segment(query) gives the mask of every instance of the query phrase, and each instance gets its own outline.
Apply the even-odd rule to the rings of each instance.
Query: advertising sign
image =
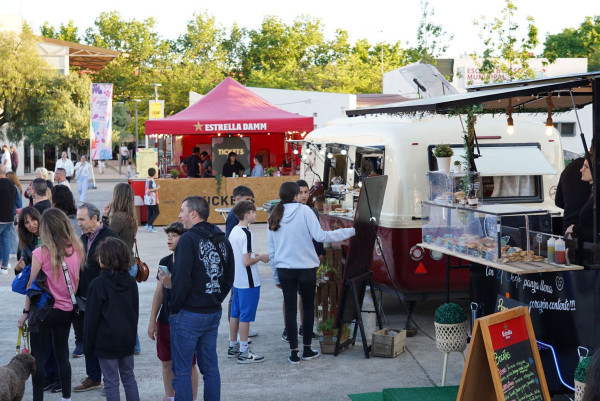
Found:
[[[223,167],[227,161],[229,152],[236,152],[236,160],[240,162],[247,170],[251,167],[250,162],[250,138],[246,137],[212,137],[212,155],[213,171],[215,172],[222,173]]]
[[[150,100],[149,103],[149,119],[152,120],[156,119],[160,119],[164,117],[164,100]]]
[[[108,160],[112,159],[112,104],[113,84],[105,83],[92,83],[91,88],[90,117],[90,136],[91,160]]]
[[[139,148],[137,154],[137,178],[148,178],[148,168],[154,168],[158,170],[158,150],[155,148]]]

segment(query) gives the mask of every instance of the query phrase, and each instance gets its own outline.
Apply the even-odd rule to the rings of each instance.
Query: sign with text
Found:
[[[137,154],[137,162],[136,160],[138,174],[136,178],[148,178],[148,168],[154,168],[158,170],[158,150],[155,148],[139,148]]]
[[[150,100],[149,103],[149,119],[151,120],[160,119],[164,117],[164,100]]]
[[[550,401],[550,398],[528,310],[526,307],[518,307],[490,315],[476,320],[472,336],[471,343],[461,381],[457,401],[489,400],[506,401]]]
[[[247,169],[251,167],[250,162],[250,137],[242,137],[236,136],[234,137],[212,137],[211,144],[212,149],[211,153],[212,157],[213,171],[220,173],[222,173],[223,167],[227,161],[229,152],[236,152],[236,160],[242,164]]]
[[[91,160],[112,160],[112,106],[113,84],[107,83],[91,83],[91,90],[90,113],[90,138]]]

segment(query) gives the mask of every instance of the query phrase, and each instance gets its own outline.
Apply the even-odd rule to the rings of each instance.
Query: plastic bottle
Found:
[[[554,237],[551,237],[547,242],[547,254],[548,262],[550,263],[554,263],[555,261],[555,241]]]
[[[558,264],[565,264],[566,259],[565,256],[565,244],[564,239],[560,238],[556,240],[555,245],[555,263]]]

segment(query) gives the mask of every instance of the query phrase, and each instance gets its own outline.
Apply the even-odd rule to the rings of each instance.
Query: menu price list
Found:
[[[495,352],[496,362],[501,381],[502,387],[506,401],[542,401],[543,397],[538,376],[529,341],[522,341]]]

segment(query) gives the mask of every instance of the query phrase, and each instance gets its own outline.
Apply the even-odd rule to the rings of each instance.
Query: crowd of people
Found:
[[[37,366],[33,379],[33,401],[43,400],[44,389],[62,393],[62,400],[70,400],[71,393],[104,388],[107,400],[119,400],[119,383],[123,384],[126,400],[140,400],[134,370],[134,355],[140,352],[138,335],[139,301],[135,278],[137,270],[132,251],[138,230],[134,208],[134,195],[131,186],[125,182],[115,185],[111,201],[100,211],[94,204],[80,201],[78,207],[68,185],[69,166],[58,167],[53,183],[43,169],[26,191],[6,177],[5,168],[0,165],[0,191],[9,195],[0,199],[0,223],[6,223],[7,230],[2,230],[2,262],[6,249],[5,232],[17,222],[18,262],[14,267],[16,278],[27,290],[22,314],[17,323],[20,327],[27,323],[31,332],[31,351]],[[148,336],[156,341],[157,357],[162,363],[165,400],[198,400],[199,371],[203,377],[203,400],[220,400],[221,382],[217,359],[217,333],[221,318],[221,304],[230,293],[229,316],[229,345],[227,356],[242,364],[261,362],[266,358],[251,350],[249,337],[253,335],[250,325],[256,318],[261,286],[257,262],[271,263],[277,286],[282,289],[285,303],[285,338],[290,344],[289,363],[294,364],[319,357],[319,352],[311,347],[314,332],[304,330],[303,350],[299,350],[296,317],[297,293],[301,294],[302,325],[313,328],[316,270],[320,262],[316,244],[320,242],[339,241],[354,235],[354,229],[344,229],[328,232],[322,230],[313,211],[305,205],[300,191],[308,190],[307,184],[288,182],[280,187],[280,203],[269,218],[269,252],[257,254],[250,226],[256,219],[255,195],[249,187],[239,186],[234,190],[235,205],[227,218],[226,233],[208,222],[210,208],[206,200],[199,196],[186,197],[182,202],[178,221],[164,228],[169,254],[160,260],[156,275],[157,285],[151,308]],[[68,342],[72,325],[76,345],[72,357],[85,357],[86,374],[80,384],[72,389]],[[156,171],[150,171],[145,193],[152,195],[158,213],[158,185],[152,181]],[[17,205],[24,196],[31,201],[31,206]],[[81,166],[72,170],[77,178]],[[50,301],[41,302],[44,293]],[[158,231],[150,223],[151,231]]]

